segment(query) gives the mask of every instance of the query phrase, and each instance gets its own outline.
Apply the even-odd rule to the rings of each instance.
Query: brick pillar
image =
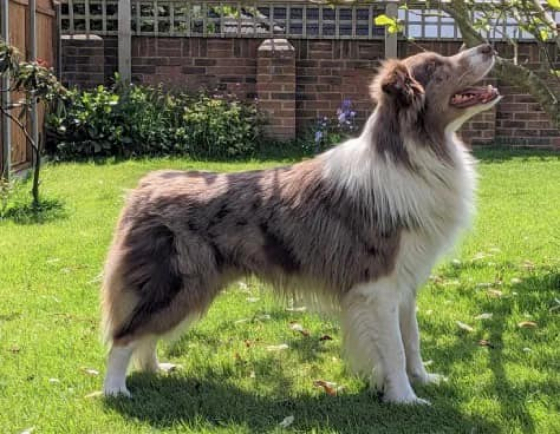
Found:
[[[268,116],[268,124],[265,131],[269,137],[282,140],[294,139],[296,134],[296,118],[295,95],[296,82],[295,67],[295,49],[286,39],[267,39],[258,47],[257,72],[257,93],[259,100],[259,106]]]
[[[61,71],[59,75],[62,83],[67,86],[77,86],[81,88],[92,88],[105,83],[105,63],[104,40],[100,37],[96,35],[63,35],[61,47],[62,51],[61,55],[62,59]]]

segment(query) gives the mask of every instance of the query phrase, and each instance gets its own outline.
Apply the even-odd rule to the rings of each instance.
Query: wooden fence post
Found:
[[[1,116],[0,118],[1,128],[1,144],[2,152],[0,164],[1,171],[0,174],[0,178],[8,179],[10,175],[11,165],[11,123],[6,116]],[[0,10],[1,20],[0,24],[1,30],[1,36],[4,41],[9,42],[9,0],[0,0]],[[10,102],[10,92],[1,92],[1,103],[4,108],[8,106]],[[8,77],[4,74],[1,80],[0,86],[2,90],[8,89],[9,85]]]
[[[385,29],[385,57],[386,59],[398,57],[397,47],[398,47],[398,33],[389,33],[387,26]],[[398,17],[398,6],[396,2],[391,2],[386,4],[385,14],[389,17],[397,19]]]
[[[36,0],[29,0],[29,34],[30,44],[28,57],[28,61],[32,62],[37,60],[36,19]],[[31,104],[31,113],[30,117],[31,127],[31,136],[37,147],[40,147],[39,138],[39,129],[38,120],[37,103],[35,98],[33,98]],[[35,160],[40,158],[40,154],[35,155],[35,154],[32,150],[33,167],[39,162]]]
[[[131,4],[130,0],[119,0],[118,9],[118,68],[121,79],[126,82],[131,82]]]

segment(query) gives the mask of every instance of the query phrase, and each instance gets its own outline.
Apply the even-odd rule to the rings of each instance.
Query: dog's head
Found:
[[[479,87],[473,86],[485,77],[492,68],[495,61],[495,52],[490,45],[482,45],[461,52],[449,57],[430,52],[421,53],[402,60],[390,60],[384,63],[372,85],[372,95],[379,104],[394,112],[398,112],[401,122],[411,123],[411,129],[418,123],[436,131],[456,131],[463,123],[476,114],[490,108],[499,101],[500,96],[496,88],[491,86]]]

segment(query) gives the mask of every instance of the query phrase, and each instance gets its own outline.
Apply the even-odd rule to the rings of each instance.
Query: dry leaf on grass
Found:
[[[28,428],[21,432],[20,434],[31,434],[35,429],[35,427],[31,427],[29,428]]]
[[[322,388],[327,394],[331,396],[335,396],[337,395],[339,391],[343,389],[343,386],[337,386],[337,384],[333,382],[329,382],[324,380],[316,380],[313,382],[313,386]]]
[[[288,349],[290,347],[286,344],[280,344],[278,345],[271,345],[266,347],[266,350],[269,351],[280,351]]]
[[[496,347],[489,341],[487,340],[480,340],[478,343],[479,346],[482,346],[492,348],[492,349]]]
[[[460,321],[456,321],[456,323],[459,328],[468,332],[473,332],[474,330],[474,328],[469,325],[464,323]]]
[[[286,428],[293,424],[293,423],[295,419],[293,415],[290,415],[283,419],[279,424],[280,427],[282,428]]]
[[[440,284],[444,283],[444,279],[442,276],[436,275],[431,275],[429,279],[434,283],[436,284]]]
[[[482,282],[484,283],[479,283],[474,286],[478,289],[485,288],[490,288],[495,284],[488,282]]]
[[[532,321],[523,321],[519,323],[518,322],[518,327],[523,328],[534,328],[538,327],[536,322]]]
[[[476,320],[483,320],[490,319],[494,316],[493,315],[492,313],[483,313],[475,317]]]
[[[51,383],[60,383],[60,380],[56,378],[50,378],[49,381]]]
[[[296,322],[290,322],[290,324],[289,326],[291,330],[298,332],[304,336],[306,336],[306,337],[310,335],[310,332],[307,330],[300,324]]]
[[[495,255],[484,253],[486,252],[478,252],[473,256],[472,261],[475,261],[490,257],[492,257]]]
[[[489,289],[487,292],[488,296],[495,298],[500,298],[503,296],[503,292],[498,290],[493,289]]]
[[[321,336],[319,339],[319,341],[331,341],[334,339],[330,336],[325,334],[326,335]]]
[[[246,301],[251,303],[255,303],[259,301],[259,298],[257,297],[248,297],[246,300]]]
[[[527,270],[529,271],[534,270],[535,266],[533,262],[529,260],[524,260],[522,263],[522,267]]]
[[[104,394],[103,393],[102,391],[95,391],[86,395],[85,396],[86,399],[91,399],[95,398],[100,397]]]
[[[99,375],[99,371],[96,370],[91,368],[82,367],[81,369],[84,373],[88,375],[95,376]]]
[[[288,307],[287,306],[286,311],[293,312],[303,312],[307,310],[308,309],[304,306],[300,306],[302,307]]]
[[[512,278],[510,281],[511,284],[519,284],[523,281],[519,278]]]

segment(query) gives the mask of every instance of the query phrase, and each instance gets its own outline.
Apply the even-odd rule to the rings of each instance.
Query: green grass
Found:
[[[362,382],[346,372],[340,357],[340,335],[338,323],[311,313],[289,311],[274,301],[256,280],[232,287],[214,304],[206,318],[177,342],[160,347],[160,358],[184,365],[183,369],[165,376],[132,375],[129,379],[133,400],[86,397],[101,388],[105,351],[99,340],[98,317],[99,275],[125,189],[133,187],[140,176],[150,170],[168,167],[237,170],[273,165],[279,162],[263,162],[223,164],[161,159],[110,164],[64,164],[45,167],[41,193],[50,200],[36,213],[17,205],[11,208],[0,225],[0,432],[17,433],[34,426],[34,433],[145,433],[152,432],[259,433],[271,432],[364,433],[398,432],[407,433],[457,432],[560,433],[560,309],[550,311],[560,296],[560,164],[559,155],[504,152],[481,152],[479,210],[475,226],[455,253],[451,254],[435,271],[419,297],[419,312],[424,359],[433,361],[429,369],[449,376],[448,384],[417,388],[418,395],[431,401],[432,407],[401,407],[381,404]],[[338,396],[330,396],[312,383],[319,378],[345,386]],[[290,322],[295,320],[311,333],[307,337],[290,329]],[[287,416],[294,415],[294,423],[286,430],[277,425]],[[290,348],[272,353],[266,346],[287,343]],[[521,321],[536,321],[537,328],[519,328]],[[471,325],[475,331],[460,330],[457,321]],[[481,313],[494,314],[489,320],[474,319]],[[492,347],[477,344],[482,339],[489,341]],[[99,375],[88,374],[85,369],[99,370]],[[319,340],[324,335],[332,336],[332,340]]]

